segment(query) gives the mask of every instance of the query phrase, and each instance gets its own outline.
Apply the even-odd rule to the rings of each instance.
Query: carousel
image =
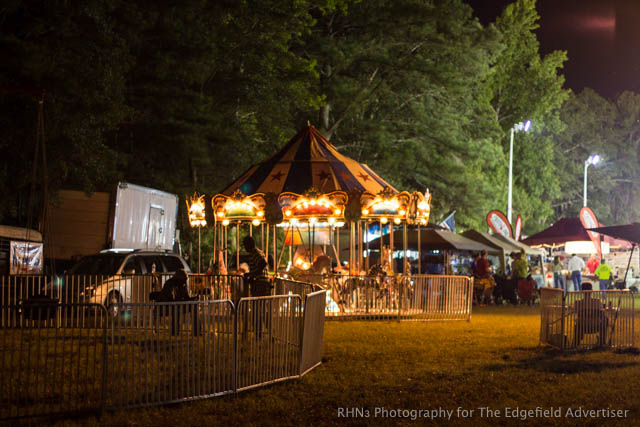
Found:
[[[284,147],[268,159],[251,167],[221,192],[211,198],[214,221],[214,255],[228,265],[230,260],[237,270],[241,270],[240,234],[252,235],[267,256],[270,270],[274,276],[290,278],[321,284],[329,290],[328,310],[346,311],[351,310],[353,293],[360,299],[362,285],[354,285],[354,279],[358,284],[377,283],[369,288],[381,290],[391,278],[410,274],[407,246],[407,234],[427,225],[429,220],[431,197],[430,193],[399,191],[365,165],[343,155],[310,124],[292,138]],[[225,251],[231,241],[235,241],[235,256]],[[400,229],[403,237],[401,242],[395,242],[394,237]],[[372,248],[369,244],[375,237],[378,247]],[[374,261],[371,256],[374,249],[378,255]],[[379,234],[372,234],[372,230],[379,230]]]

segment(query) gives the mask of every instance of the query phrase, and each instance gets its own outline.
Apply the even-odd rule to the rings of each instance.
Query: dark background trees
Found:
[[[562,68],[567,53],[557,51],[542,57],[535,34],[538,17],[533,0],[518,0],[506,8],[493,24],[482,25],[462,0],[381,0],[223,1],[139,2],[83,0],[42,2],[29,0],[12,0],[0,6],[0,46],[4,59],[0,64],[0,151],[0,223],[25,225],[29,216],[37,103],[33,96],[10,89],[33,88],[46,90],[44,109],[49,184],[54,198],[58,187],[105,191],[121,179],[185,195],[196,190],[213,194],[249,166],[269,155],[309,120],[324,132],[341,151],[365,163],[401,189],[433,191],[433,222],[453,208],[460,227],[482,227],[488,209],[506,209],[509,133],[513,124],[530,118],[535,122],[531,133],[517,134],[514,149],[514,214],[522,214],[526,234],[536,232],[560,216],[575,216],[582,205],[581,195],[584,160],[596,149],[605,159],[601,166],[589,168],[589,204],[603,222],[612,224],[637,220],[639,95],[627,92],[610,101],[589,90],[576,95],[563,88]]]

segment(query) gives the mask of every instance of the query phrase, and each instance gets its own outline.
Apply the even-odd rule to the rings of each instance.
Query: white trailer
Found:
[[[134,249],[173,250],[176,237],[176,230],[179,199],[177,195],[154,189],[128,183],[120,182],[112,192],[96,192],[88,195],[81,191],[69,190],[60,190],[57,201],[51,203],[48,209],[45,231],[45,257],[52,260],[72,262],[83,256],[94,254],[106,249]]]
[[[172,250],[174,246],[179,199],[177,195],[172,194],[158,190],[127,183],[119,183],[116,194],[113,222],[113,229],[111,236],[110,248],[168,250]]]

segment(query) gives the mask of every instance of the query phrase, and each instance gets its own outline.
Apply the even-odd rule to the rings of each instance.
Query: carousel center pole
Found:
[[[201,227],[198,227],[198,274],[202,273],[201,272]]]
[[[366,250],[366,263],[365,267],[367,271],[368,272],[370,268],[370,256],[369,237],[369,221],[365,222],[365,230]]]
[[[395,274],[395,270],[394,247],[394,229],[393,222],[389,222],[390,236],[390,255],[391,259],[390,262],[391,266],[390,266],[392,275],[393,274]]]
[[[404,260],[404,264],[403,273],[406,275],[411,273],[410,268],[410,266],[407,255],[407,224],[405,220],[403,227],[403,244]]]
[[[237,271],[240,267],[240,253],[239,246],[240,242],[239,238],[240,230],[240,224],[239,220],[236,224],[236,269]]]
[[[418,274],[422,274],[421,269],[421,265],[422,261],[421,256],[421,228],[419,224],[417,229],[418,231],[417,241],[418,249]]]
[[[213,266],[214,264],[214,267],[218,260],[217,253],[216,248],[217,250],[217,244],[216,240],[217,236],[217,222],[214,221],[213,230]]]

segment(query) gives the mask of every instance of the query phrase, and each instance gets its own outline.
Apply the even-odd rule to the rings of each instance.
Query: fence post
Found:
[[[234,348],[233,371],[233,392],[237,394],[238,384],[238,352],[239,354],[238,345],[238,318],[239,308],[243,299],[239,299],[237,307],[232,301],[231,306],[234,312],[234,330],[233,334],[234,338]]]
[[[394,279],[398,285],[399,293],[398,304],[398,308],[397,321],[400,322],[401,320],[401,311],[402,303],[404,292],[404,280],[401,280],[405,278],[402,275],[402,279],[398,282],[397,275]]]
[[[100,410],[100,415],[103,415],[106,405],[106,388],[107,374],[108,354],[108,350],[107,327],[108,323],[107,321],[108,315],[105,306],[99,306],[98,311],[102,316],[101,322],[103,326],[103,355],[102,378],[101,387]]]
[[[565,323],[566,317],[565,319],[566,299],[566,295],[564,291],[562,295],[561,316],[561,334],[560,332],[561,342],[560,347],[564,352],[565,348]]]
[[[467,302],[468,300],[467,307],[467,322],[470,322],[472,313],[473,291],[474,293],[474,277],[469,277],[471,278],[467,278]]]
[[[305,296],[304,301],[303,315],[300,330],[300,335],[299,333],[300,339],[299,345],[298,362],[298,377],[302,376],[302,366],[305,337],[304,331],[306,320],[308,314],[307,310],[308,306],[308,296]]]

